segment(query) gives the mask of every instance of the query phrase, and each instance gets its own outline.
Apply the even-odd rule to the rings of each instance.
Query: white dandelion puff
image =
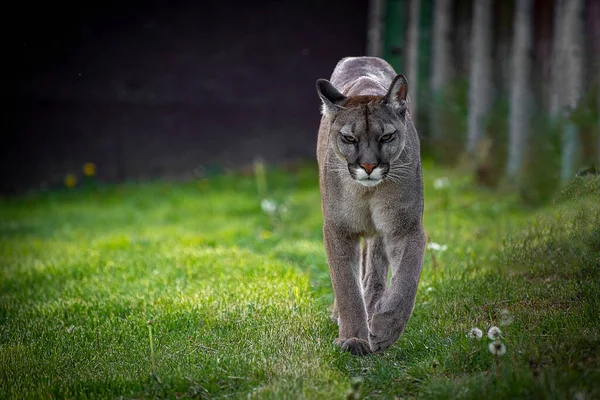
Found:
[[[501,331],[498,327],[494,326],[490,327],[487,333],[487,336],[491,339],[493,340],[498,339],[502,336],[502,332]]]
[[[503,308],[505,309],[500,310],[500,320],[499,325],[504,326],[511,324],[513,321],[513,317],[508,310],[509,309]]]
[[[443,189],[450,186],[450,180],[446,177],[441,178],[435,179],[433,185],[436,190],[437,190]]]
[[[431,243],[427,244],[427,248],[432,250],[439,251],[443,251],[447,250],[448,246],[444,244],[443,245],[433,242],[429,242]]]
[[[497,340],[493,342],[490,342],[488,346],[490,353],[497,356],[501,356],[505,354],[506,352],[506,346],[501,341]]]
[[[261,202],[261,207],[262,211],[268,214],[272,214],[273,213],[277,210],[277,206],[276,202],[270,199],[263,199]]]
[[[483,337],[483,333],[482,330],[476,327],[472,328],[471,328],[467,335],[467,337],[473,339],[473,338],[478,340],[482,338]]]

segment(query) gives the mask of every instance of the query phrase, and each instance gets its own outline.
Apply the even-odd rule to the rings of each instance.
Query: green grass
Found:
[[[598,180],[588,179],[573,183],[556,203],[535,211],[520,208],[515,197],[475,188],[468,178],[428,166],[424,168],[426,204],[424,221],[430,241],[447,245],[446,251],[428,251],[412,318],[399,342],[383,354],[357,358],[332,346],[337,330],[328,315],[332,297],[321,231],[321,217],[316,169],[311,165],[292,171],[268,170],[267,194],[287,209],[272,216],[262,212],[254,176],[224,175],[189,183],[148,183],[58,191],[1,200],[0,206],[0,396],[4,398],[314,398],[343,399],[350,393],[367,398],[553,398],[600,398],[600,209]],[[472,326],[486,331],[492,325],[500,326],[508,352],[497,359],[489,353],[487,336],[478,341],[465,336]],[[451,181],[449,189],[434,190],[433,181],[446,175]],[[508,311],[513,322],[500,324]]]

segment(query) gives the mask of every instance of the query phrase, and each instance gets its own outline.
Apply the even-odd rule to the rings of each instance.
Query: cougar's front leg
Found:
[[[367,312],[368,320],[373,315],[376,305],[382,296],[387,285],[388,269],[388,259],[385,250],[384,240],[381,236],[374,237],[365,239],[365,245],[362,264],[362,280],[364,300]]]
[[[375,312],[369,317],[369,338],[370,348],[372,352],[385,350],[395,342],[403,331],[413,311],[417,289],[423,264],[426,241],[424,231],[420,228],[402,237],[386,236],[384,240],[388,257],[392,271],[392,278],[390,284],[386,289],[375,307]]]
[[[330,274],[335,297],[335,306],[337,310],[339,335],[335,342],[341,348],[354,354],[364,355],[370,352],[366,312],[362,296],[360,284],[360,242],[358,236],[348,235],[332,226],[326,224],[323,229],[325,246],[330,270]]]

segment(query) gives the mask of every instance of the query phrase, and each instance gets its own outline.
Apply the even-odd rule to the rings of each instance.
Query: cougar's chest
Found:
[[[410,202],[408,202],[400,196],[393,196],[388,192],[386,196],[383,190],[379,190],[370,195],[349,195],[345,197],[343,201],[347,203],[344,208],[345,212],[341,214],[345,221],[350,231],[365,237],[390,234],[399,230],[399,225],[403,225],[409,222],[408,214],[411,207]]]
[[[346,193],[341,200],[344,204],[343,211],[339,216],[342,218],[349,231],[364,237],[372,236],[377,234],[377,229],[373,213],[374,200],[372,196],[359,193]]]

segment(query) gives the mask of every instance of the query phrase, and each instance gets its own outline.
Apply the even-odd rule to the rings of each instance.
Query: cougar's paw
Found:
[[[348,351],[354,355],[366,355],[371,353],[370,348],[369,342],[365,340],[354,337],[350,338],[339,338],[335,339],[334,344],[341,347],[341,350]]]
[[[403,328],[399,328],[389,319],[380,314],[374,314],[369,322],[369,339],[370,351],[374,353],[383,351],[390,347],[398,338],[402,332]]]

